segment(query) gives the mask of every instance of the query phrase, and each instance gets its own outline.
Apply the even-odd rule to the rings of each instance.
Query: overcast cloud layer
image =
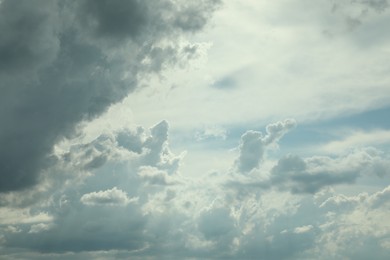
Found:
[[[386,29],[390,15],[387,1],[317,1],[285,0],[273,2],[204,0],[200,1],[161,0],[143,1],[106,0],[58,1],[0,0],[0,215],[0,259],[322,259],[390,259],[390,128],[387,117],[390,107],[388,48],[390,43]]]

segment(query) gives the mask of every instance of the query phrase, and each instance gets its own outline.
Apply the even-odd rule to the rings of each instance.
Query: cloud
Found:
[[[244,172],[248,172],[255,168],[258,168],[263,158],[264,151],[267,146],[273,144],[296,125],[295,121],[291,119],[286,119],[288,120],[267,125],[266,130],[267,135],[263,137],[262,133],[257,131],[248,131],[242,135],[240,144],[239,149],[240,152],[239,157],[236,162],[236,165],[239,171]]]
[[[162,121],[148,130],[138,127],[107,133],[89,142],[63,146],[54,166],[50,167],[45,175],[47,186],[37,186],[35,192],[41,194],[33,204],[18,204],[15,198],[8,198],[9,208],[2,208],[0,234],[2,238],[2,252],[7,257],[15,256],[13,248],[23,248],[18,254],[19,258],[69,258],[102,257],[143,259],[160,257],[175,258],[218,258],[251,259],[260,257],[268,259],[339,258],[346,256],[355,257],[354,253],[363,242],[364,247],[359,249],[364,256],[374,248],[379,252],[374,256],[382,260],[390,252],[385,248],[390,230],[386,223],[388,207],[388,187],[369,193],[359,193],[347,196],[332,190],[333,186],[364,175],[370,178],[378,178],[371,165],[386,159],[385,155],[371,148],[358,150],[344,156],[340,155],[333,157],[319,156],[303,157],[288,155],[275,162],[266,162],[274,165],[269,172],[263,164],[250,174],[232,173],[234,169],[207,175],[200,178],[190,178],[169,162],[179,157],[171,152],[169,144],[168,122]],[[283,131],[284,127],[269,128],[266,138],[262,136],[259,140],[271,140],[268,145],[275,144]],[[94,167],[84,167],[102,154],[107,158],[103,164],[98,164]],[[135,143],[136,149],[131,149],[126,138]],[[12,196],[24,196],[23,192],[15,191]],[[61,181],[56,174],[58,170],[63,171]],[[373,221],[367,222],[367,214]],[[382,175],[383,180],[388,180],[386,175]],[[232,185],[225,185],[231,179]]]
[[[367,199],[368,194],[360,194],[359,196],[351,197],[346,196],[344,195],[340,195],[332,196],[326,199],[319,207],[329,212],[337,212],[342,213],[340,212],[346,211],[345,212],[353,210],[360,203]]]
[[[329,250],[324,256],[335,257],[339,257],[344,256],[356,259],[364,259],[370,255],[378,259],[386,259],[390,254],[389,250],[385,246],[389,238],[389,225],[384,222],[386,217],[387,206],[377,208],[373,208],[375,199],[380,194],[386,193],[388,186],[386,188],[372,194],[362,193],[352,196],[343,196],[343,204],[330,208],[325,208],[325,213],[327,216],[326,223],[322,228],[323,233],[319,238],[325,248]],[[329,200],[325,204],[341,196],[334,194],[333,199]],[[345,202],[350,202],[348,206]],[[348,210],[344,210],[347,205]],[[369,223],[366,219],[370,219]],[[346,239],[350,239],[348,243]]]
[[[266,130],[267,134],[265,137],[263,141],[266,145],[272,144],[272,143],[276,142],[288,132],[295,127],[296,127],[296,121],[293,119],[287,119],[283,121],[281,121],[267,125]]]
[[[387,1],[338,1],[340,8],[331,13],[332,2],[326,1],[226,1],[225,6],[229,9],[218,13],[217,29],[197,36],[191,35],[202,29],[218,5],[218,1],[136,0],[24,1],[0,0],[0,28],[3,33],[0,40],[0,259],[356,259],[390,259],[389,192],[389,165],[388,147],[375,140],[386,140],[386,134],[378,131],[344,138],[341,143],[329,142],[338,152],[307,148],[291,138],[278,145],[280,139],[296,125],[293,119],[269,124],[262,132],[257,129],[245,131],[240,140],[232,140],[239,129],[251,129],[248,125],[265,125],[264,120],[294,117],[304,124],[305,132],[297,135],[305,139],[305,134],[336,122],[303,122],[308,119],[322,120],[388,104],[388,82],[386,48]],[[198,72],[168,69],[176,65],[180,67],[206,49],[183,38],[186,33],[193,39],[205,41],[212,54]],[[102,119],[93,134],[81,132],[79,124],[97,117],[132,91],[138,92]],[[188,144],[196,154],[189,161],[180,151]],[[130,117],[149,128],[124,125]],[[144,97],[137,91],[141,85],[151,85],[146,92],[151,96]],[[217,127],[206,128],[194,136],[200,126],[226,126],[229,133]],[[116,113],[123,107],[133,112],[119,117]],[[211,79],[219,79],[214,88],[210,88]],[[346,125],[351,120],[336,121]],[[159,94],[169,89],[167,96]],[[163,117],[172,123],[173,130]],[[230,149],[239,141],[237,149]]]
[[[225,208],[214,208],[216,209],[211,209],[203,212],[199,218],[198,227],[206,239],[215,239],[226,238],[227,234],[235,230],[234,223],[234,219],[230,215],[230,210]]]
[[[293,232],[297,234],[307,233],[308,232],[313,229],[313,226],[312,225],[308,225],[306,226],[296,227]]]
[[[390,206],[389,201],[390,203],[390,186],[388,186],[388,187],[384,189],[373,194],[368,200],[371,205],[372,208],[379,208],[385,206],[389,207]]]
[[[213,87],[217,89],[225,90],[228,89],[233,89],[237,87],[237,83],[233,77],[225,77],[213,83],[212,86]]]
[[[30,231],[27,233],[38,233],[49,230],[52,227],[49,224],[41,223],[37,224],[35,224],[31,226]]]
[[[168,175],[167,172],[156,169],[158,168],[147,166],[143,166],[139,168],[138,176],[139,175],[140,176],[142,180],[146,181],[148,184],[153,185],[174,185],[176,182],[173,178]]]
[[[0,86],[2,90],[0,97],[0,119],[2,127],[0,134],[1,145],[0,152],[0,192],[25,189],[37,183],[40,172],[52,163],[49,159],[54,144],[63,138],[73,136],[77,123],[95,118],[104,112],[112,104],[121,100],[137,87],[139,78],[151,73],[158,73],[166,67],[187,59],[192,55],[196,48],[178,48],[182,33],[198,31],[203,27],[220,1],[205,0],[195,6],[184,1],[174,2],[170,0],[146,2],[133,0],[129,1],[71,1],[67,2],[42,0],[38,2],[3,0],[0,6],[0,28],[2,32],[0,43]],[[91,167],[103,163],[104,157],[92,163]]]
[[[235,163],[240,162],[247,166],[251,166],[248,170],[258,169],[250,174],[242,175],[244,168],[232,169],[228,178],[222,181],[224,186],[244,196],[246,194],[256,190],[265,192],[270,189],[275,189],[281,191],[288,191],[292,193],[299,194],[309,193],[314,194],[325,188],[340,185],[349,185],[375,178],[382,179],[389,175],[388,167],[389,159],[379,150],[372,147],[368,147],[344,151],[344,153],[333,156],[319,156],[303,157],[293,154],[288,154],[283,156],[274,163],[267,162],[267,165],[260,165],[266,146],[264,146],[264,140],[270,140],[272,135],[269,132],[266,137],[262,137],[261,132],[249,131],[242,138],[240,146],[240,153],[239,158],[241,161],[236,160]],[[244,157],[245,153],[249,155]]]
[[[221,127],[217,126],[208,126],[210,127],[206,127],[200,131],[196,131],[198,132],[195,135],[195,139],[196,137],[197,141],[201,141],[213,139],[219,139],[226,140],[227,136],[227,130]]]
[[[128,150],[139,154],[142,153],[142,145],[143,141],[142,138],[144,131],[143,127],[138,127],[135,132],[128,131],[124,130],[125,131],[118,132],[116,139],[118,143],[118,145]]]
[[[359,131],[350,133],[344,139],[328,143],[319,149],[327,152],[332,153],[338,152],[357,147],[363,147],[371,145],[378,145],[385,144],[390,142],[390,131],[386,130],[376,130],[378,131],[367,132],[363,132]]]
[[[327,186],[343,184],[353,184],[360,176],[374,174],[378,176],[383,176],[387,172],[382,172],[383,164],[387,164],[387,159],[382,159],[376,152],[369,149],[356,150],[345,156],[341,156],[338,158],[333,158],[325,156],[314,156],[303,159],[295,155],[288,155],[280,159],[277,164],[271,171],[270,185],[283,190],[289,190],[296,193],[315,193]]]
[[[249,131],[242,135],[241,139],[240,150],[240,154],[236,164],[239,170],[243,172],[248,172],[254,168],[258,167],[263,156],[264,150],[262,138],[263,138],[262,133],[257,131]]]
[[[80,200],[83,204],[90,206],[97,206],[102,205],[102,206],[106,205],[111,206],[124,206],[128,204],[129,203],[134,201],[134,199],[130,199],[125,192],[121,190],[116,187],[113,188],[108,190],[89,193],[82,196]]]
[[[50,222],[53,220],[53,216],[47,212],[32,212],[27,208],[20,209],[16,208],[8,207],[10,208],[3,207],[1,209],[0,207],[1,216],[0,221],[0,225],[11,224],[26,224],[33,223],[46,222]]]

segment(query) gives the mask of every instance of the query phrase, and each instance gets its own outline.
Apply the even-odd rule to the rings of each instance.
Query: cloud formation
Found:
[[[124,191],[121,190],[116,187],[113,188],[108,190],[88,193],[83,195],[80,199],[80,200],[83,204],[92,206],[99,205],[120,206],[124,206],[135,200],[131,200]]]
[[[338,184],[352,185],[364,176],[371,178],[387,178],[388,174],[376,174],[380,167],[370,167],[374,164],[389,161],[383,154],[371,148],[356,151],[348,155],[332,158],[323,156],[301,157],[294,155],[287,155],[276,161],[269,172],[260,165],[249,174],[244,174],[237,168],[196,179],[185,177],[178,168],[180,164],[170,162],[184,159],[170,152],[168,140],[168,123],[163,121],[147,130],[139,127],[103,135],[88,143],[72,145],[57,155],[56,166],[51,168],[52,174],[45,175],[46,181],[52,185],[36,187],[35,193],[41,193],[40,199],[32,204],[12,208],[11,204],[3,208],[0,233],[5,256],[46,258],[55,256],[75,258],[95,257],[135,259],[163,257],[172,258],[218,258],[251,259],[255,258],[276,259],[328,258],[356,257],[355,250],[365,256],[374,248],[376,259],[385,259],[390,253],[386,246],[390,229],[386,221],[389,204],[389,186],[372,193],[360,193],[348,196],[336,192],[331,188]],[[266,137],[261,138],[275,145],[285,130],[286,123],[275,123],[269,125]],[[66,174],[60,183],[54,173],[60,169],[78,174]],[[85,167],[103,154],[106,159],[93,167]],[[24,248],[23,252],[13,255],[13,247]],[[127,146],[128,142],[137,144],[135,150]],[[14,196],[24,196],[23,191],[13,192]],[[23,217],[15,218],[20,212],[25,212]],[[375,221],[367,222],[366,214]],[[230,177],[231,185],[225,185]],[[365,247],[357,248],[362,242]],[[12,198],[2,197],[4,201]]]
[[[390,226],[388,221],[390,205],[390,160],[387,143],[388,123],[377,124],[389,111],[364,113],[356,117],[323,122],[324,117],[345,116],[345,111],[367,110],[388,103],[387,86],[386,34],[382,34],[386,24],[387,1],[305,1],[287,0],[280,2],[224,2],[228,9],[217,13],[223,27],[213,31],[214,36],[199,34],[191,39],[216,41],[205,43],[212,53],[206,68],[195,73],[168,69],[176,64],[180,66],[198,55],[199,47],[181,37],[200,31],[218,5],[218,1],[153,0],[149,1],[89,0],[52,1],[0,0],[0,71],[0,144],[0,188],[0,259],[297,259],[390,259]],[[85,128],[80,128],[87,121],[96,118],[111,105],[123,99],[129,92],[130,98]],[[132,118],[151,128],[123,123],[111,128],[111,122]],[[131,92],[147,81],[150,99]],[[293,117],[302,122],[289,137],[278,142],[297,125],[294,119],[278,120]],[[270,117],[272,121],[262,133],[257,127]],[[381,38],[378,48],[369,48],[363,38],[375,44]],[[161,96],[163,84],[169,93]],[[208,87],[216,79],[220,79],[213,88]],[[166,81],[165,76],[172,77],[174,82]],[[355,128],[364,124],[364,131]],[[354,120],[370,121],[357,124]]]
[[[205,0],[196,5],[182,1],[117,1],[53,1],[41,0],[37,2],[4,0],[0,5],[0,27],[2,34],[0,41],[0,86],[2,90],[0,97],[0,119],[1,123],[0,140],[2,144],[0,150],[0,192],[24,189],[37,183],[40,171],[51,164],[49,157],[54,144],[63,138],[73,135],[76,125],[82,121],[94,118],[106,110],[110,105],[119,101],[136,88],[139,78],[149,73],[158,73],[166,67],[189,58],[196,50],[196,46],[179,46],[182,33],[199,31],[204,25],[220,1]]]
[[[262,133],[257,131],[248,131],[242,135],[241,139],[240,148],[239,146],[240,152],[239,157],[236,162],[236,166],[238,170],[245,173],[250,171],[255,168],[259,167],[260,162],[263,158],[264,151],[266,147],[272,144],[277,141],[285,134],[290,130],[295,127],[296,123],[293,119],[287,119],[285,121],[267,125],[266,130],[267,135],[263,137]]]

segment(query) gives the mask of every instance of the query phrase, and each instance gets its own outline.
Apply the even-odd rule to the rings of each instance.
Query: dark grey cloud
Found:
[[[58,14],[55,9],[56,1],[47,1],[42,5],[32,4],[27,1],[2,1],[0,12],[0,26],[2,33],[0,44],[0,63],[1,75],[18,73],[20,77],[24,77],[19,73],[31,70],[36,70],[54,59],[59,49],[59,41],[57,37],[58,27]]]
[[[40,171],[53,162],[48,158],[54,144],[62,138],[73,135],[76,126],[79,122],[97,117],[112,104],[119,101],[137,87],[137,80],[147,73],[157,73],[166,66],[176,63],[180,58],[192,56],[186,52],[194,52],[193,48],[177,48],[177,40],[181,33],[197,31],[203,27],[219,1],[205,0],[195,4],[167,0],[159,1],[120,1],[116,0],[104,1],[53,1],[3,0],[0,5],[0,100],[0,192],[23,189],[32,186],[37,182]],[[97,166],[102,163],[103,157],[100,161],[92,162],[91,167]],[[161,45],[162,40],[170,44]]]
[[[80,14],[80,18],[84,24],[90,28],[94,35],[104,38],[109,37],[115,40],[121,40],[128,37],[133,37],[137,38],[137,36],[142,35],[143,31],[147,27],[150,22],[150,14],[151,12],[150,7],[147,2],[141,1],[101,0],[99,1],[88,0],[80,3],[81,7]]]

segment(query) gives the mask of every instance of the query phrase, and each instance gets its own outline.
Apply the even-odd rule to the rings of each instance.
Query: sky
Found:
[[[202,0],[196,1],[174,0],[34,0],[0,0],[0,259],[390,259],[390,63],[389,4],[387,0],[284,0],[274,1]]]

